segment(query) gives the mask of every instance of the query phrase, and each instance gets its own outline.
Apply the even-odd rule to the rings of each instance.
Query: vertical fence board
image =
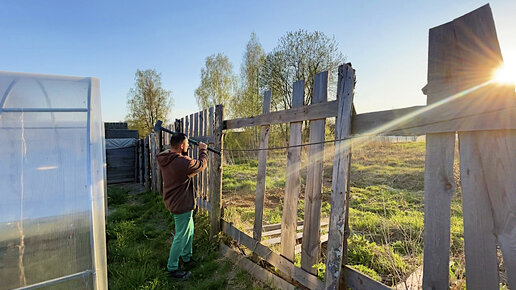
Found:
[[[258,154],[258,172],[256,188],[255,205],[255,217],[253,231],[253,238],[259,241],[261,240],[263,220],[263,210],[265,191],[266,166],[267,156],[267,150],[261,150]],[[266,149],[268,146],[269,131],[270,127],[269,125],[261,126],[260,149]],[[264,97],[262,113],[265,114],[270,112],[271,99],[271,92],[269,89],[264,95]]]
[[[139,161],[139,184],[144,184],[144,178],[143,167],[144,169],[143,159],[144,153],[143,148],[143,139],[139,139],[138,141],[139,153],[139,157],[138,155]]]
[[[455,133],[426,134],[426,150],[424,184],[425,194],[424,201],[424,253],[423,284],[425,289],[447,289],[449,284],[449,261],[451,200],[455,191],[453,172],[453,168],[455,144]]]
[[[139,143],[137,138],[136,141],[134,151],[135,158],[134,167],[134,183],[138,183],[139,179]]]
[[[194,139],[198,137],[199,135],[199,124],[200,126],[199,117],[199,112],[194,113],[193,126],[193,133]],[[194,189],[194,193],[196,198],[199,197],[199,175],[195,175],[193,178]],[[192,149],[193,159],[198,159],[198,146],[192,146]]]
[[[290,261],[294,261],[296,240],[298,202],[300,189],[300,175],[301,153],[301,147],[288,148],[286,175],[285,193],[281,229],[281,254]],[[296,146],[302,144],[302,122],[292,122],[290,125],[290,135],[289,146]],[[294,83],[293,90],[293,96],[292,105],[294,108],[303,106],[304,98],[304,79]]]
[[[155,169],[156,169],[155,165],[156,161],[155,157],[156,145],[156,140],[155,135],[156,134],[152,133],[148,136],[150,136],[150,163],[151,171],[150,169],[151,177],[151,189],[152,191],[156,191],[157,186],[156,185],[156,173]]]
[[[209,178],[208,179],[208,189],[207,196],[208,194],[208,199],[209,201],[211,195],[211,191],[213,191],[213,181],[211,177],[212,175],[214,158],[214,153],[209,151],[208,152],[208,158],[209,162],[208,171],[207,173]],[[215,119],[214,115],[215,107],[210,107],[209,110],[208,132],[208,134],[212,136],[212,140],[214,140],[215,136],[214,125],[215,127]],[[211,143],[212,146],[214,146],[214,143]]]
[[[189,138],[193,138],[194,134],[194,114],[190,114],[189,134]],[[193,152],[194,152],[194,148],[191,148],[188,153],[188,156],[192,158],[194,157]]]
[[[205,199],[204,192],[204,177],[205,173],[203,170],[198,176],[198,187],[199,185],[198,191],[198,195],[202,198],[200,199]],[[205,119],[204,115],[204,111],[200,111],[199,114],[199,137],[204,136],[204,132],[203,134],[204,128],[204,119]]]
[[[349,140],[335,141],[335,150],[333,168],[330,218],[325,279],[326,289],[338,289],[341,280],[344,275],[342,264],[347,254],[346,232],[345,232],[347,221],[349,197],[349,182],[351,158],[351,143]],[[336,121],[336,127],[335,138],[339,140],[347,138],[351,132],[351,122],[353,110],[354,87],[355,81],[355,72],[350,63],[339,67],[337,92],[338,106],[338,113]]]
[[[206,201],[207,200],[208,190],[208,178],[209,174],[208,169],[209,165],[203,173],[202,178],[203,178],[202,183],[203,184],[202,187],[203,197]],[[207,136],[208,118],[208,111],[206,108],[203,112],[203,130],[202,134],[203,136]],[[209,158],[208,161],[209,163]]]
[[[185,119],[184,126],[184,132],[187,137],[189,137],[190,133],[190,121],[189,116],[187,116],[183,119]]]
[[[494,227],[493,214],[488,196],[487,197],[488,188],[485,179],[479,150],[476,143],[475,132],[459,132],[459,145],[461,180],[463,207],[464,233],[466,261],[466,282],[469,289],[498,289],[498,264],[496,250],[496,240],[494,234]]]
[[[511,199],[504,200],[509,192],[515,193],[515,188],[507,190],[499,185],[514,183],[514,166],[508,180],[498,180],[505,170],[511,170],[509,163],[514,161],[514,151],[506,154],[510,147],[496,138],[498,131],[490,132],[459,132],[459,140],[463,210],[466,263],[466,281],[468,289],[499,289],[498,265],[496,249],[496,234],[506,230],[514,232],[514,225],[504,223],[506,218],[510,218],[510,211],[505,211],[510,204]],[[501,51],[498,43],[494,21],[489,5],[484,6],[453,21],[458,50],[456,59],[461,67],[456,70],[459,79],[457,91],[462,91],[491,80],[491,73],[502,61]],[[496,85],[484,88],[483,94],[476,92],[469,93],[465,98],[475,100],[468,108],[473,110],[487,107],[494,109],[505,106],[508,99],[495,93],[503,91],[501,87]],[[505,215],[498,225],[496,216],[504,211]],[[482,148],[481,143],[488,144],[492,142],[489,146]],[[515,275],[508,271],[508,278]],[[514,250],[514,239],[510,243]],[[491,157],[496,157],[493,161],[487,159]],[[509,92],[513,94],[514,88]]]
[[[514,246],[516,242],[516,136],[516,130],[499,130],[497,131],[490,131],[476,132],[475,136],[483,171],[490,203],[493,210],[494,232],[496,236],[503,255],[503,263],[507,277],[509,289],[516,289],[516,247]]]
[[[213,159],[211,179],[212,188],[211,195],[209,199],[210,201],[211,211],[209,212],[210,222],[210,238],[216,235],[220,232],[221,214],[222,186],[222,169],[223,152],[221,149],[223,148],[223,105],[217,105],[215,109],[214,124],[214,145],[215,149],[221,150],[221,154],[222,155],[213,155]]]
[[[145,188],[148,192],[151,188],[150,181],[150,155],[149,144],[150,136],[148,135],[144,137],[144,172]]]
[[[426,150],[424,184],[425,193],[424,220],[425,225],[424,232],[424,249],[423,288],[428,289],[447,289],[449,284],[449,261],[450,231],[451,199],[455,190],[453,174],[453,168],[455,144],[455,133],[426,134]],[[427,104],[434,103],[453,94],[456,89],[456,79],[449,72],[455,72],[457,68],[456,57],[456,42],[452,22],[430,29],[429,40]]]
[[[324,144],[309,145],[309,151],[307,171],[305,198],[305,208],[301,258],[301,267],[305,270],[317,275],[317,269],[311,267],[318,262],[320,253],[320,225],[321,207],[322,185],[322,180],[324,156]],[[327,101],[327,93],[328,71],[319,73],[315,77],[312,104],[322,103]],[[310,121],[310,131],[309,142],[314,143],[324,141],[325,137],[325,119]]]
[[[154,159],[155,157],[155,162],[156,170],[155,168],[156,174],[156,181],[157,187],[156,191],[163,195],[163,182],[162,178],[161,169],[157,161],[156,157],[163,149],[163,140],[164,132],[160,131],[156,133],[157,141],[155,154]]]

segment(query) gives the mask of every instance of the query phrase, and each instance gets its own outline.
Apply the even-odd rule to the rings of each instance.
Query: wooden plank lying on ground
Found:
[[[302,269],[295,266],[294,264],[284,257],[270,250],[270,249],[234,227],[231,223],[221,220],[222,226],[222,231],[231,237],[235,240],[251,250],[254,253],[259,256],[285,274],[291,277],[309,289],[323,289],[325,284],[314,275]]]
[[[277,229],[275,230],[267,231],[263,231],[262,236],[263,237],[269,236],[273,236],[278,235],[282,233],[282,231],[281,229]],[[297,222],[298,226],[296,228],[297,232],[298,231],[303,229],[303,224],[302,220]],[[321,221],[321,228],[327,226],[328,226],[329,223],[327,219],[326,221]]]
[[[281,229],[281,223],[277,223],[275,224],[263,225],[262,229],[264,233],[269,231]],[[302,226],[304,222],[305,221],[297,221],[297,226]]]
[[[297,288],[286,281],[254,263],[250,260],[229,247],[222,243],[220,245],[220,250],[221,254],[232,261],[236,265],[246,270],[250,275],[259,280],[267,284],[279,289],[288,289],[293,290]]]
[[[325,235],[320,236],[320,243],[322,244],[328,241],[328,234],[323,234]],[[295,247],[295,254],[301,253],[302,249],[301,248],[301,244],[297,244]]]

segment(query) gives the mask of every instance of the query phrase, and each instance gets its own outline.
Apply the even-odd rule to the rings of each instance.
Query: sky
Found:
[[[163,88],[171,90],[175,105],[170,110],[170,120],[198,111],[194,93],[200,82],[200,71],[207,56],[218,53],[226,54],[234,67],[234,73],[239,74],[245,47],[252,32],[256,33],[265,51],[269,52],[275,47],[279,38],[288,32],[297,30],[320,31],[335,38],[341,51],[356,70],[357,82],[354,104],[358,113],[426,104],[426,98],[420,90],[426,83],[429,29],[452,20],[489,2],[473,0],[438,1],[268,1],[70,1],[0,0],[0,71],[7,71],[95,77],[100,78],[103,121],[123,121],[127,113],[127,93],[134,84],[134,76],[137,69],[155,69],[161,73]],[[516,66],[516,0],[495,0],[490,3],[504,60]]]

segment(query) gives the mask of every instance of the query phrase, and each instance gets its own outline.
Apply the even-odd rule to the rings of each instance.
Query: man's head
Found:
[[[188,140],[185,134],[181,133],[174,133],[170,138],[171,151],[178,152],[176,153],[186,154],[189,146]]]

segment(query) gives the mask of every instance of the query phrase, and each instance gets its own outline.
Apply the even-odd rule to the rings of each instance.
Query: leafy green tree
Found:
[[[278,110],[292,108],[292,97],[293,83],[298,80],[305,80],[305,105],[310,104],[313,92],[313,83],[315,75],[323,71],[330,71],[329,84],[330,92],[334,92],[336,84],[336,77],[338,65],[344,63],[345,59],[343,55],[338,49],[338,44],[334,37],[328,37],[323,33],[318,31],[310,32],[304,30],[300,30],[295,32],[289,32],[279,39],[278,45],[271,52],[267,54],[261,73],[260,82],[262,88],[267,88],[272,90],[272,105]]]
[[[201,82],[199,86],[195,91],[195,94],[199,108],[207,108],[219,104],[223,104],[226,108],[230,108],[229,104],[236,91],[237,85],[237,80],[233,73],[233,67],[228,58],[222,54],[218,53],[207,57],[205,62],[205,66],[201,70]]]
[[[126,118],[130,128],[138,130],[140,136],[144,136],[152,131],[157,120],[161,120],[166,124],[168,120],[168,115],[173,104],[173,100],[171,96],[171,91],[164,89],[161,82],[161,74],[154,69],[141,70],[137,69],[135,76],[135,86],[129,90],[127,103],[129,111]]]
[[[248,43],[247,43],[241,67],[240,78],[240,85],[239,92],[235,97],[233,102],[231,103],[233,107],[232,111],[235,112],[235,117],[247,117],[261,114],[262,110],[262,101],[263,97],[260,93],[260,71],[264,63],[266,55],[255,33],[253,32]]]

